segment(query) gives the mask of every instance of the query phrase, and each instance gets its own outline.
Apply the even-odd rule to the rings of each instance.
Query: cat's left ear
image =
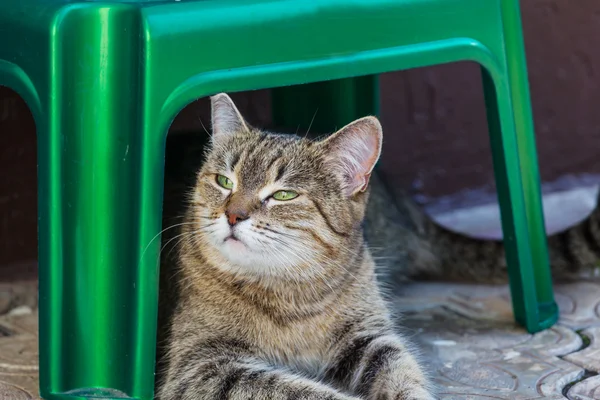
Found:
[[[350,197],[355,194],[367,190],[369,179],[374,167],[380,156],[382,144],[382,126],[376,117],[366,117],[357,120],[345,126],[322,142],[327,148],[327,166],[342,177],[344,194]]]
[[[211,97],[211,102],[212,136],[213,142],[218,139],[239,133],[250,131],[248,125],[235,105],[232,99],[226,93],[221,93]]]

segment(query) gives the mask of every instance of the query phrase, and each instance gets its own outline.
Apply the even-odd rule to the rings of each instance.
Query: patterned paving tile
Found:
[[[398,289],[393,300],[394,307],[404,315],[403,325],[408,327],[415,340],[423,350],[423,357],[430,365],[435,380],[440,388],[440,398],[445,399],[564,399],[564,388],[583,377],[587,378],[569,389],[573,396],[600,396],[600,391],[593,387],[597,380],[590,381],[586,371],[598,372],[600,367],[600,328],[589,328],[581,333],[589,339],[589,346],[580,351],[585,342],[575,329],[596,325],[600,320],[596,314],[600,297],[600,286],[596,283],[583,282],[574,284],[558,286],[557,291],[561,309],[560,323],[553,328],[532,336],[514,324],[508,288],[504,286],[467,285],[439,283],[418,283]]]
[[[589,343],[586,347],[579,351],[566,355],[564,359],[574,364],[582,367],[589,371],[600,373],[600,326],[583,330],[581,334],[589,340]]]
[[[30,392],[17,385],[0,381],[0,399],[15,400],[25,400],[34,399],[37,397],[33,397]]]
[[[0,399],[12,400],[39,399],[38,392],[38,344],[37,327],[38,323],[37,302],[37,284],[30,282],[12,285],[0,284],[0,293],[10,298],[5,309],[0,314]],[[2,306],[2,295],[0,295],[0,310]]]
[[[571,400],[595,400],[600,399],[600,376],[594,376],[577,383],[570,388],[568,392],[568,398]]]
[[[559,326],[532,336],[513,324],[477,320],[455,313],[440,306],[426,311],[419,311],[415,313],[405,312],[403,325],[412,328],[413,337],[423,351],[423,358],[427,363],[440,390],[440,399],[482,399],[486,398],[519,400],[539,398],[550,399],[563,399],[562,391],[565,386],[583,376],[585,369],[561,359],[561,356],[577,350],[581,347],[581,338],[569,328]]]
[[[560,323],[575,329],[581,329],[594,326],[600,326],[600,282],[596,281],[594,282],[580,282],[569,284],[557,285],[556,290],[556,299],[561,311]]]

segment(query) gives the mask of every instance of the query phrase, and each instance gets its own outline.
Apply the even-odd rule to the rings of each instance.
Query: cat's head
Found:
[[[230,98],[223,93],[211,98],[212,110],[212,138],[205,162],[198,174],[189,215],[193,219],[196,239],[206,256],[220,259],[218,267],[237,274],[298,279],[324,275],[326,266],[361,250],[362,236],[361,226],[367,199],[366,190],[370,175],[381,153],[382,131],[380,123],[373,116],[359,119],[322,140],[310,140],[293,135],[268,133],[251,127],[243,118]]]

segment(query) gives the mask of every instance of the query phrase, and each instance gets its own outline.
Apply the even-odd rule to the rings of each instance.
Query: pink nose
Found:
[[[244,220],[248,219],[248,214],[242,211],[231,211],[227,210],[226,213],[227,218],[230,225],[230,226],[234,226],[235,224]]]

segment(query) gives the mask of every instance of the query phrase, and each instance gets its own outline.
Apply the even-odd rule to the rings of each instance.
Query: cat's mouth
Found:
[[[231,234],[224,239],[223,244],[228,250],[229,251],[239,252],[248,249],[247,245],[234,233],[232,232]]]
[[[244,243],[235,235],[236,234],[232,232],[229,236],[224,239],[225,244],[226,243],[228,242],[239,243]]]

